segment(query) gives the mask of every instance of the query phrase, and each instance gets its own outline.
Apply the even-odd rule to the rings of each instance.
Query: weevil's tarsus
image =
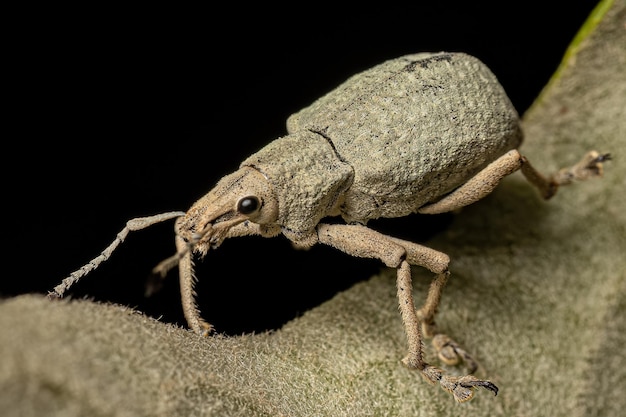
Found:
[[[127,222],[125,227],[118,233],[114,241],[107,247],[95,258],[90,261],[79,269],[73,272],[51,291],[47,294],[49,298],[61,298],[68,289],[79,281],[83,277],[99,266],[103,262],[108,260],[117,247],[123,242],[131,231],[139,231],[155,224],[185,215],[184,212],[177,211],[173,212],[162,213],[152,216],[132,219]]]
[[[478,370],[478,364],[474,358],[456,342],[447,335],[440,333],[434,335],[432,342],[433,345],[438,354],[440,360],[447,365],[453,366],[458,364],[462,361],[467,367],[468,373],[472,374]]]
[[[560,170],[552,176],[551,181],[552,182],[559,185],[566,185],[571,184],[574,180],[583,181],[595,177],[601,177],[603,174],[603,165],[602,163],[611,159],[611,154],[600,154],[594,150],[586,154],[577,164]]]
[[[441,369],[428,365],[422,371],[422,375],[426,381],[432,384],[439,384],[443,390],[451,394],[457,402],[462,403],[471,399],[474,395],[474,389],[480,387],[490,391],[497,395],[499,390],[497,386],[489,381],[481,380],[472,375],[460,376],[454,376],[444,375]]]
[[[488,381],[481,380],[471,375],[458,377],[447,376],[443,375],[440,381],[442,388],[453,395],[456,401],[460,403],[468,401],[473,397],[475,388],[483,388],[492,392],[497,395],[499,390],[497,386]]]

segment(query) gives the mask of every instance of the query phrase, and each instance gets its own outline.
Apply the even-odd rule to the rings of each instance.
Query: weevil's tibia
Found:
[[[125,227],[118,233],[114,241],[107,247],[96,257],[80,268],[72,273],[51,291],[47,294],[49,298],[61,298],[68,289],[86,275],[98,267],[103,262],[108,260],[117,247],[123,242],[131,231],[138,231],[158,223],[185,215],[183,211],[170,212],[163,213],[152,216],[132,219],[127,222]]]

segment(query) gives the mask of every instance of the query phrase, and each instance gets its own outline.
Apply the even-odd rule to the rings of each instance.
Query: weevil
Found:
[[[273,141],[243,161],[238,170],[224,177],[186,212],[173,212],[130,220],[112,243],[97,257],[62,281],[49,295],[59,298],[77,281],[107,259],[129,233],[175,217],[176,254],[155,266],[155,272],[163,276],[178,264],[183,309],[189,328],[207,336],[214,328],[201,317],[194,298],[193,255],[204,257],[210,249],[217,249],[226,238],[256,235],[270,238],[282,234],[298,248],[307,248],[318,243],[328,245],[353,256],[379,259],[386,266],[397,270],[397,296],[408,347],[403,363],[453,395],[458,402],[469,400],[478,386],[497,394],[498,388],[492,382],[474,377],[476,362],[454,340],[438,331],[434,318],[449,274],[449,255],[422,245],[382,234],[367,227],[370,219],[403,217],[412,213],[431,214],[448,212],[473,203],[488,195],[504,177],[518,170],[547,199],[553,196],[561,185],[602,175],[604,163],[611,155],[590,151],[576,164],[547,177],[540,174],[518,150],[523,137],[517,112],[493,73],[478,59],[463,53],[415,53],[390,60],[352,77],[287,120],[287,135]],[[452,376],[425,361],[422,344],[424,338],[431,338],[441,360],[448,365],[464,360],[470,369],[466,376]],[[432,272],[434,277],[422,306],[416,310],[412,292],[411,265],[423,267]],[[330,217],[341,217],[345,222],[327,222]]]

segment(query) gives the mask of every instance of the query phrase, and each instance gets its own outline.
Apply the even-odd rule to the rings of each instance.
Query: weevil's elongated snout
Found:
[[[204,255],[211,248],[217,247],[228,235],[228,231],[242,222],[249,221],[260,224],[267,224],[274,223],[278,216],[278,203],[268,179],[259,171],[251,167],[243,167],[233,173],[222,178],[212,190],[196,202],[189,210],[184,217],[177,222],[177,234],[190,244],[193,251]]]

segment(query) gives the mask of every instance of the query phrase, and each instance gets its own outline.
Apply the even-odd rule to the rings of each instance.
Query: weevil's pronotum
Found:
[[[222,178],[210,192],[201,198],[186,212],[174,212],[130,220],[111,245],[97,257],[62,281],[50,295],[61,297],[69,287],[108,258],[128,233],[176,217],[175,238],[177,253],[157,266],[154,271],[163,276],[178,263],[183,310],[190,328],[197,333],[208,334],[213,328],[201,318],[194,299],[192,255],[204,256],[227,238],[251,235],[273,237],[282,234],[297,247],[306,248],[318,243],[329,245],[353,256],[379,259],[388,267],[397,269],[397,293],[401,316],[408,342],[408,353],[402,363],[452,394],[457,401],[466,401],[473,396],[475,387],[482,387],[497,394],[498,389],[494,384],[471,375],[452,376],[425,362],[422,349],[423,337],[431,337],[443,363],[454,364],[463,358],[473,374],[476,367],[474,360],[451,339],[438,331],[434,321],[443,288],[449,276],[449,256],[427,247],[379,233],[366,226],[369,219],[402,217],[414,213],[432,214],[447,212],[475,202],[490,193],[502,178],[518,170],[547,198],[552,197],[561,185],[602,175],[602,162],[609,159],[609,155],[590,151],[576,164],[547,178],[536,171],[518,151],[523,138],[518,114],[494,75],[476,58],[460,53],[421,53],[390,60],[352,77],[337,88],[289,118],[287,124],[288,135],[275,140],[242,162],[238,170]],[[410,265],[422,266],[435,274],[423,306],[416,310],[412,293]],[[346,224],[326,223],[323,219],[341,215]]]

